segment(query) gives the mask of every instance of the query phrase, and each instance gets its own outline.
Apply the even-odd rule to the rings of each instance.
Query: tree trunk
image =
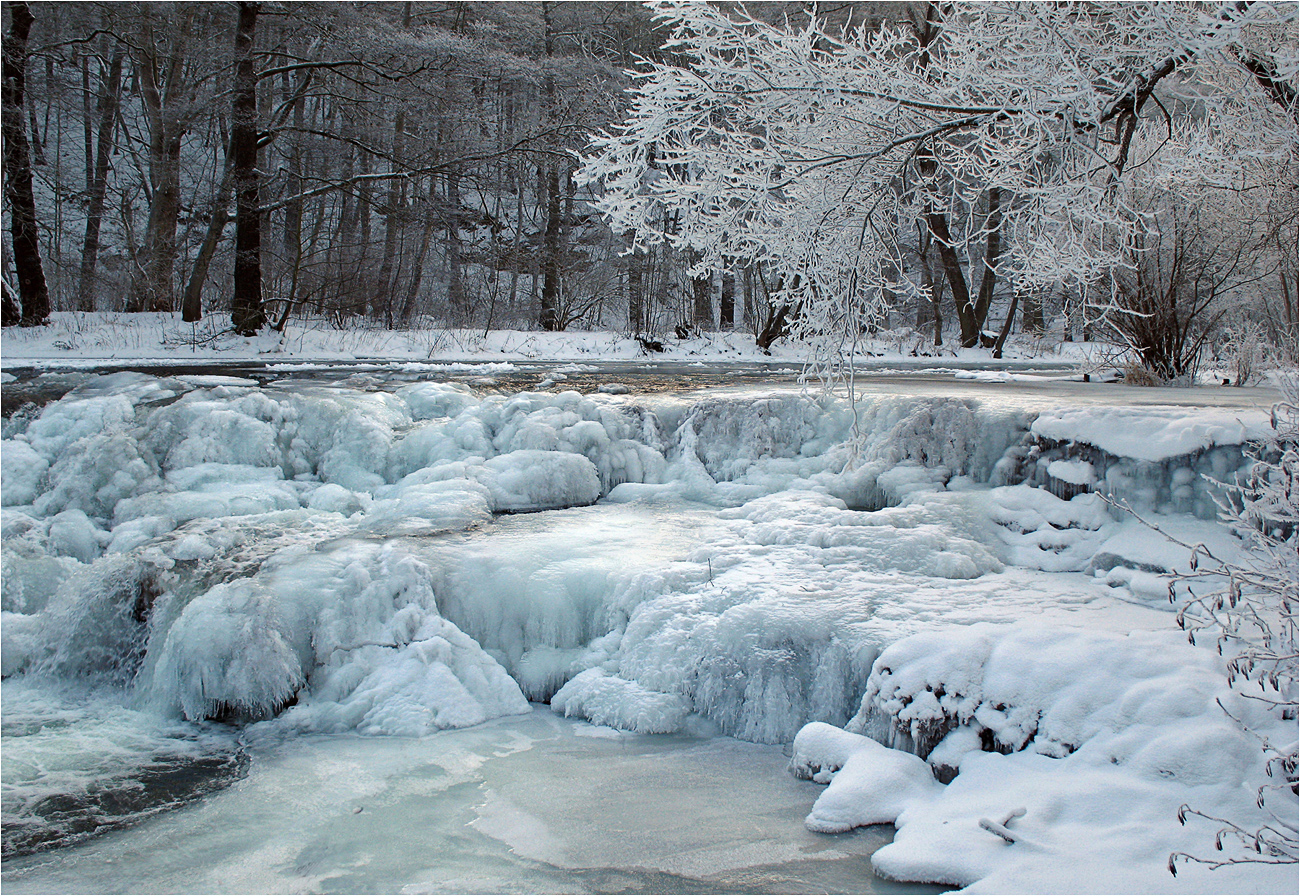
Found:
[[[50,314],[50,300],[41,260],[31,166],[24,115],[25,71],[28,38],[34,19],[26,2],[18,2],[11,5],[11,29],[3,47],[3,85],[0,90],[3,112],[2,132],[4,140],[3,163],[4,178],[11,205],[11,227],[13,251],[21,306],[21,326],[46,325]]]
[[[90,312],[95,310],[95,273],[98,261],[101,228],[104,211],[110,156],[113,149],[124,52],[119,44],[113,52],[99,102],[98,138],[95,153],[91,180],[88,184],[89,206],[79,277],[77,305],[79,311]]]
[[[753,264],[747,264],[743,272],[742,283],[743,305],[742,318],[744,325],[751,329],[755,322],[755,309],[754,268]]]
[[[975,322],[978,329],[982,331],[991,303],[996,283],[996,269],[1001,249],[1001,230],[1000,189],[992,186],[988,191],[989,210],[986,223],[987,241],[984,264],[979,291],[975,307]]]
[[[237,198],[234,291],[232,302],[232,323],[236,332],[245,336],[255,335],[265,324],[266,320],[263,304],[261,276],[259,177],[257,169],[257,76],[253,51],[256,25],[260,2],[240,2],[235,45],[236,69],[233,95],[231,149]]]
[[[133,298],[134,310],[158,312],[169,312],[173,310],[173,276],[177,251],[176,233],[180,207],[180,167],[181,135],[169,133],[159,156],[151,164],[151,177],[155,180],[144,248],[144,269],[142,278],[138,281]]]
[[[382,258],[378,276],[378,286],[374,298],[373,313],[378,317],[381,313],[385,318],[388,326],[392,327],[393,299],[396,283],[393,272],[394,260],[397,253],[397,233],[404,225],[402,194],[398,177],[389,181],[384,207],[385,232]],[[392,161],[389,171],[395,173],[404,149],[405,110],[397,110],[392,145]]]
[[[177,252],[177,231],[181,202],[180,156],[188,119],[184,64],[186,41],[193,12],[185,12],[178,8],[176,12],[180,20],[177,30],[163,30],[160,23],[151,28],[147,43],[136,50],[138,79],[149,136],[150,210],[143,247],[143,257],[134,280],[128,309],[140,311],[172,311],[174,295],[173,277]],[[167,54],[160,59],[155,42],[162,32],[171,35]]]
[[[202,319],[202,290],[206,280],[211,261],[229,220],[229,195],[233,185],[233,156],[228,149],[223,176],[213,200],[208,227],[194,263],[182,302],[182,319],[186,322],[197,322]]]
[[[435,228],[436,222],[435,215],[427,208],[432,205],[434,186],[434,177],[429,178],[428,196],[424,224],[422,229],[420,243],[417,250],[400,315],[402,322],[409,322],[417,312],[418,295],[422,283],[425,261]]]
[[[282,243],[290,271],[286,302],[290,307],[297,303],[302,276],[302,235],[304,200],[300,195],[305,189],[302,142],[301,135],[305,128],[306,86],[312,75],[309,70],[302,74],[287,101],[293,103],[293,118],[295,133],[287,149],[287,188],[292,198],[285,209],[284,228]],[[285,76],[285,90],[289,91],[288,72]]]
[[[628,263],[628,298],[627,318],[629,331],[634,335],[642,334],[644,325],[644,274],[643,267],[644,255],[634,253],[627,255]]]
[[[934,325],[933,345],[939,347],[943,342],[942,332],[943,324],[942,308],[943,288],[942,281],[934,276],[934,272],[931,253],[933,246],[933,239],[927,227],[919,224],[919,251],[923,284],[930,296],[930,312]]]
[[[83,157],[85,168],[85,182],[89,185],[94,182],[94,173],[95,151],[93,139],[93,116],[91,98],[89,66],[90,56],[82,54],[78,59],[78,50],[74,47],[72,51],[74,65],[79,61],[80,65],[81,78]]]
[[[974,347],[979,343],[980,325],[976,316],[958,254],[953,246],[946,218],[943,214],[931,212],[926,216],[930,231],[934,238],[954,300],[961,329],[961,346],[966,347]]]
[[[788,304],[783,304],[778,308],[774,308],[769,303],[767,319],[762,329],[756,337],[756,344],[759,349],[770,354],[770,347],[778,339],[789,334],[788,319],[791,309]]]
[[[558,307],[559,291],[559,241],[561,225],[561,200],[558,169],[552,164],[548,169],[546,179],[547,214],[543,245],[543,271],[544,277],[539,318],[539,325],[543,330],[554,331],[562,329]]]
[[[15,296],[9,287],[7,279],[0,279],[0,301],[2,301],[2,311],[0,311],[0,325],[6,327],[18,325],[21,321],[21,311]]]
[[[464,279],[461,255],[460,216],[461,211],[460,180],[459,172],[453,166],[446,171],[446,200],[447,214],[445,222],[446,232],[446,255],[448,271],[448,301],[453,317],[458,323],[466,321],[469,310],[464,285]]]
[[[1010,306],[1008,310],[1006,318],[999,334],[993,346],[993,357],[997,359],[1001,359],[1004,344],[1011,330],[1020,297],[1020,290],[1016,290],[1013,294]]]
[[[563,324],[559,312],[559,263],[561,219],[559,172],[555,162],[551,161],[547,167],[545,189],[547,214],[543,242],[543,253],[542,264],[544,278],[539,315],[539,325],[543,330],[554,331],[562,329]],[[544,46],[547,59],[552,58],[554,53],[554,35],[551,2],[543,2],[541,6],[544,25]],[[556,93],[553,75],[548,68],[544,80],[543,89],[547,121],[555,118]]]
[[[719,329],[730,330],[734,328],[735,305],[735,278],[733,270],[726,270],[722,273],[719,312]]]
[[[696,327],[703,330],[712,328],[712,275],[705,275],[691,278],[691,291],[692,301],[690,322]],[[702,257],[701,253],[690,251],[687,257],[687,266],[692,267],[699,263]]]

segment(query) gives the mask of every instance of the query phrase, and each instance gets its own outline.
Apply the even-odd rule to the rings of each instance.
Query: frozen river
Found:
[[[247,774],[205,799],[70,848],[5,861],[5,892],[204,892],[208,893],[361,892],[539,893],[694,892],[934,892],[877,880],[867,858],[890,837],[888,827],[867,829],[848,837],[817,836],[802,829],[801,818],[820,787],[790,777],[782,750],[718,737],[638,736],[564,719],[542,707],[531,713],[423,738],[302,737],[287,741],[251,739]]]
[[[808,833],[802,822],[823,787],[788,774],[790,740],[811,719],[844,726],[858,710],[872,663],[884,647],[916,631],[1031,619],[1121,631],[1166,629],[1171,615],[1137,580],[1108,570],[1149,568],[1151,556],[1096,566],[1136,540],[1093,508],[1085,513],[1038,488],[1057,455],[1028,453],[1031,422],[1067,446],[1074,409],[1106,409],[1121,428],[1141,416],[1140,442],[1199,438],[1198,464],[1231,464],[1237,418],[1262,419],[1269,393],[1252,389],[1140,390],[1070,379],[1064,371],[870,371],[853,384],[857,403],[803,391],[787,366],[411,365],[395,370],[361,364],[344,369],[249,367],[143,373],[23,372],[5,387],[4,497],[4,888],[11,892],[861,892],[925,891],[874,877],[868,857],[891,837],[887,824],[836,836]],[[1212,504],[1174,464],[1096,454],[1087,469],[1156,512],[1199,513]]]

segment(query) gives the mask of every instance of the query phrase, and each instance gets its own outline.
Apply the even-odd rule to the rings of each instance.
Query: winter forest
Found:
[[[50,311],[179,311],[186,322],[212,317],[246,335],[302,317],[338,326],[611,329],[654,340],[682,329],[749,329],[765,348],[791,328],[826,335],[904,326],[964,345],[1001,345],[1012,331],[1117,343],[1148,375],[1165,380],[1194,374],[1204,347],[1268,346],[1285,361],[1296,360],[1293,21],[1287,7],[1261,3],[1209,13],[1194,5],[956,11],[932,4],[852,3],[815,11],[788,3],[655,10],[628,3],[144,4],[16,4],[7,28],[6,137],[12,239],[5,244],[6,325],[41,323]]]
[[[0,757],[4,889],[8,892],[389,892],[1294,893],[1297,867],[1297,365],[1300,361],[1297,5],[1279,0],[1216,2],[76,2],[6,2],[3,9],[3,327],[0,331]]]

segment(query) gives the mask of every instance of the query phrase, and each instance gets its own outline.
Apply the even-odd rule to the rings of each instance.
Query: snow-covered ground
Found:
[[[563,380],[516,395],[432,379],[268,383],[213,376],[91,376],[61,400],[6,420],[0,451],[3,509],[4,808],[7,839],[49,834],[41,807],[91,787],[85,769],[142,767],[162,752],[227,759],[214,719],[246,725],[257,738],[422,737],[529,712],[529,701],[548,702],[555,712],[632,732],[794,744],[793,770],[830,786],[809,810],[808,827],[821,832],[894,821],[899,837],[872,860],[881,875],[1000,891],[1292,892],[1295,866],[1165,869],[1171,852],[1214,853],[1213,828],[1177,820],[1180,804],[1252,824],[1265,761],[1255,736],[1288,743],[1296,729],[1232,695],[1217,654],[1186,642],[1167,599],[1167,573],[1188,567],[1187,553],[1100,499],[1108,492],[1179,538],[1230,557],[1242,547],[1215,518],[1207,475],[1228,476],[1243,464],[1240,443],[1267,430],[1268,408],[1161,406],[1050,407],[1012,382],[995,399],[938,390],[874,389],[849,400],[790,387],[676,392],[564,391]],[[94,724],[101,750],[50,775],[51,737]],[[477,818],[489,828],[502,817],[490,800]],[[27,865],[23,888],[43,885]],[[163,887],[171,868],[140,887]]]
[[[532,331],[450,329],[434,326],[394,330],[360,323],[343,330],[322,321],[290,323],[283,334],[267,330],[255,337],[240,337],[228,332],[229,322],[225,315],[211,316],[191,326],[174,314],[53,313],[50,326],[35,328],[5,328],[0,336],[0,361],[5,367],[38,366],[95,367],[109,362],[148,365],[182,365],[251,362],[317,363],[368,360],[423,362],[484,362],[628,360],[687,361],[781,361],[800,365],[808,353],[805,346],[779,339],[767,353],[757,348],[753,336],[744,330],[701,334],[685,340],[661,337],[662,351],[648,352],[634,337],[610,331],[571,331],[556,333]],[[858,361],[920,366],[990,366],[990,350],[935,349],[928,338],[907,329],[862,342]],[[1015,338],[1007,345],[1005,367],[1034,362],[1073,366],[1105,355],[1104,346],[1081,343],[1063,343],[1042,338]]]

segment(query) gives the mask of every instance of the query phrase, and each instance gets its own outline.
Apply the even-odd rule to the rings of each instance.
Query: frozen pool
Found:
[[[715,737],[633,735],[559,717],[543,707],[531,713],[421,738],[304,737],[280,740],[271,729],[249,731],[247,774],[207,798],[69,848],[7,860],[4,873],[5,892],[340,892],[933,892],[938,890],[895,885],[872,876],[868,856],[891,837],[887,827],[865,829],[850,836],[826,837],[804,831],[802,818],[821,787],[789,776],[782,749]]]

